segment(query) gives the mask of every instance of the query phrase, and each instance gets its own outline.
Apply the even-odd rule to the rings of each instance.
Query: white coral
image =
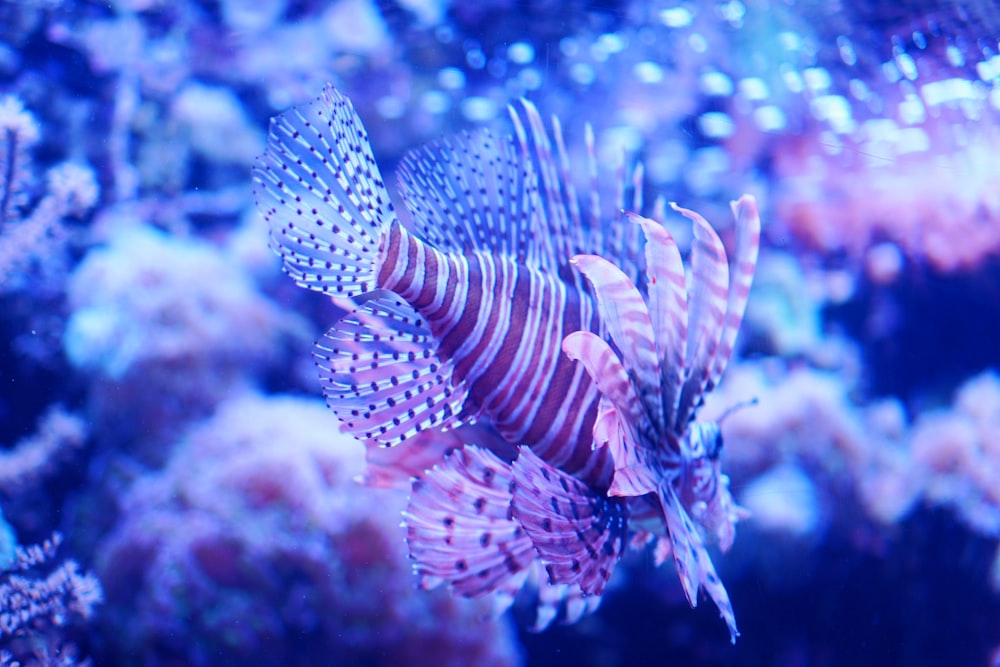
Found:
[[[24,109],[22,102],[15,95],[0,96],[0,131],[12,133],[18,142],[23,146],[28,146],[37,142],[40,136],[40,129],[32,114]]]

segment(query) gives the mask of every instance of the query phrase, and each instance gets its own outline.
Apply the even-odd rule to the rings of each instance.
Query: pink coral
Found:
[[[908,152],[891,142],[895,135],[900,143],[916,128],[902,129],[890,121],[881,121],[884,127],[878,131],[873,123],[870,132],[882,134],[832,151],[824,134],[785,139],[777,151],[775,162],[779,186],[774,201],[776,215],[801,242],[825,254],[844,252],[859,260],[868,260],[869,252],[885,253],[884,241],[894,245],[908,258],[942,273],[973,270],[986,260],[1000,258],[1000,180],[993,164],[1000,137],[987,126],[978,126],[965,145],[937,148],[922,148]],[[947,124],[943,119],[919,132],[947,132]],[[868,261],[876,279],[881,277],[879,256]]]
[[[720,411],[727,405],[755,397],[761,399],[758,404],[738,411],[724,421],[723,430],[727,445],[724,456],[735,483],[750,480],[777,466],[790,463],[830,477],[845,477],[853,481],[854,489],[862,505],[872,517],[884,522],[894,522],[906,514],[917,500],[921,481],[911,465],[900,423],[903,417],[897,403],[891,400],[863,408],[853,403],[849,394],[850,384],[837,374],[804,367],[789,369],[779,361],[767,363],[741,363],[728,372],[726,380],[707,402],[711,412]]]
[[[989,371],[967,381],[957,391],[953,406],[949,409],[939,409],[920,415],[913,426],[911,445],[914,464],[920,468],[925,476],[924,495],[927,502],[952,507],[978,533],[1000,536],[1000,377]]]
[[[484,620],[489,608],[477,603],[419,591],[405,556],[399,513],[406,499],[387,490],[371,491],[350,481],[364,468],[363,446],[340,433],[337,420],[321,403],[293,398],[250,396],[225,401],[215,416],[190,433],[162,472],[140,480],[123,501],[124,517],[100,550],[99,568],[108,581],[110,640],[116,653],[147,665],[206,664],[305,665],[335,657],[338,664],[510,665],[520,660],[505,622]]]
[[[174,438],[179,423],[206,415],[222,398],[253,383],[255,373],[280,356],[285,335],[298,320],[283,313],[258,290],[238,264],[217,247],[201,240],[172,237],[144,226],[118,228],[107,246],[91,250],[72,275],[67,293],[72,310],[63,342],[70,362],[92,377],[92,410],[99,432],[132,443],[142,441],[151,451],[151,460],[161,459],[164,440]]]
[[[910,423],[899,400],[887,399],[861,406],[852,400],[853,384],[837,373],[801,367],[789,370],[783,363],[773,360],[765,363],[743,363],[729,370],[726,381],[709,399],[706,412],[712,414],[735,402],[757,396],[760,404],[737,411],[724,421],[726,464],[732,475],[738,498],[758,513],[759,526],[797,535],[819,527],[814,514],[820,507],[789,508],[767,494],[778,488],[771,481],[793,479],[800,501],[820,504],[825,500],[816,493],[842,494],[846,491],[869,518],[888,525],[899,521],[919,504],[947,507],[978,534],[1000,538],[1000,376],[989,370],[961,384],[951,405],[923,411]],[[992,573],[994,587],[1000,587],[1000,574]],[[826,504],[846,498],[825,498]],[[1000,572],[1000,550],[995,568]]]

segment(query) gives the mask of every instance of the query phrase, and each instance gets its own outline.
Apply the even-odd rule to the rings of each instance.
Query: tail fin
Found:
[[[257,208],[269,223],[272,248],[281,255],[286,272],[301,286],[335,296],[356,296],[373,290],[379,267],[380,250],[396,216],[372,153],[365,130],[350,101],[328,85],[320,98],[304,107],[292,109],[271,120],[266,153],[256,160],[253,170],[254,192]]]

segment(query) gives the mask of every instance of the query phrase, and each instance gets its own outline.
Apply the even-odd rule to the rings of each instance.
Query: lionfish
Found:
[[[688,601],[694,607],[702,586],[715,601],[734,641],[738,634],[732,606],[705,547],[706,537],[728,550],[740,515],[718,466],[722,439],[717,423],[694,421],[695,410],[720,377],[731,355],[755,268],[760,224],[754,200],[746,195],[733,205],[737,221],[736,258],[731,271],[720,238],[700,216],[682,209],[696,230],[688,280],[674,239],[658,222],[632,214],[610,226],[600,213],[592,131],[585,132],[591,188],[586,202],[577,196],[560,124],[553,118],[551,138],[535,107],[525,100],[510,112],[515,136],[497,137],[485,129],[440,140],[408,154],[399,167],[399,191],[409,219],[405,226],[395,212],[361,122],[348,99],[329,86],[317,101],[272,119],[266,152],[253,167],[255,197],[286,271],[299,285],[331,296],[350,311],[316,343],[314,353],[327,401],[347,430],[368,445],[369,483],[384,484],[397,473],[413,483],[405,518],[410,554],[426,588],[447,581],[455,593],[471,597],[491,595],[501,612],[530,581],[536,586],[538,630],[559,616],[568,623],[595,609],[626,544],[657,540],[658,561],[672,552]]]

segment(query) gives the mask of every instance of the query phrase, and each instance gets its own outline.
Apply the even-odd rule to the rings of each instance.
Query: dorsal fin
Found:
[[[533,103],[523,99],[509,108],[515,137],[498,137],[485,129],[441,139],[409,153],[399,167],[401,194],[412,215],[416,234],[442,251],[463,253],[474,251],[504,254],[537,269],[563,272],[563,277],[583,287],[579,276],[567,268],[570,257],[583,252],[613,258],[630,278],[636,278],[641,261],[637,231],[618,213],[622,208],[641,206],[641,166],[628,171],[623,164],[617,171],[614,207],[602,211],[593,131],[586,126],[584,151],[588,184],[582,197],[576,188],[569,155],[558,118],[551,120],[551,136]]]
[[[571,176],[558,120],[553,121],[557,155],[559,159],[558,167],[552,151],[552,145],[537,109],[531,102],[521,98],[518,104],[509,106],[509,113],[521,151],[521,158],[537,175],[541,214],[546,224],[547,232],[542,240],[546,245],[545,251],[555,266],[563,266],[575,252],[574,248],[582,243],[582,228],[577,194]]]
[[[621,214],[622,209],[639,211],[642,206],[642,167],[640,163],[628,169],[624,159],[615,172],[612,205],[604,208],[600,194],[610,184],[602,181],[598,168],[594,132],[588,123],[584,128],[582,171],[587,179],[582,196],[577,189],[569,151],[564,141],[562,127],[557,117],[552,118],[551,140],[539,113],[531,102],[523,99],[509,108],[517,139],[526,160],[538,175],[538,188],[555,265],[565,270],[567,259],[579,254],[592,254],[613,259],[634,283],[642,265],[638,233],[634,226],[625,223]],[[583,288],[582,278],[575,272],[566,271],[563,277]]]
[[[452,363],[443,361],[435,354],[432,334],[418,313],[398,297],[384,291],[374,293],[353,312],[341,319],[315,346],[314,353],[328,404],[345,424],[345,430],[360,438],[377,441],[387,446],[399,443],[427,428],[449,428],[460,424],[459,414],[467,394],[465,387],[452,385]]]
[[[509,137],[495,137],[487,128],[437,140],[406,154],[399,168],[401,194],[412,216],[415,230],[419,236],[441,250],[459,253],[475,251],[505,255],[527,264],[549,267],[547,253],[539,252],[537,245],[545,240],[544,217],[540,211],[536,177],[530,163],[525,162]]]

